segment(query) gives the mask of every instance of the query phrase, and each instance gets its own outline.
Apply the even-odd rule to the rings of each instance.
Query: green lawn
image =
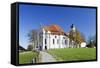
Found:
[[[30,51],[26,51],[28,52],[23,52],[19,53],[19,64],[25,64],[32,63],[32,59],[38,56],[38,53]]]
[[[51,54],[52,55],[54,55],[52,56],[56,58],[56,60],[61,61],[71,61],[84,60],[95,60],[96,58],[96,48],[66,48],[64,49],[58,49],[50,50],[47,52]]]

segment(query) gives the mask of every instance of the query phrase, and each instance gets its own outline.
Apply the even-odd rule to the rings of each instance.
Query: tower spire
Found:
[[[74,25],[72,23],[71,27],[72,29]]]

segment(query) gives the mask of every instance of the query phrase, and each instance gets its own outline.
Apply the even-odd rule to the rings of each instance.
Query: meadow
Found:
[[[38,58],[38,53],[31,51],[25,51],[27,52],[23,52],[19,53],[19,64],[29,64],[34,62],[31,60],[36,59],[37,56]]]
[[[96,60],[96,48],[67,48],[63,49],[60,49],[48,50],[48,54],[49,53],[58,61],[75,61],[88,60]]]

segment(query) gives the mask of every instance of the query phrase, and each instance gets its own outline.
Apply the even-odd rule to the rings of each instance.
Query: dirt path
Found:
[[[56,62],[55,58],[53,58],[53,56],[46,52],[42,51],[40,51],[40,62]]]

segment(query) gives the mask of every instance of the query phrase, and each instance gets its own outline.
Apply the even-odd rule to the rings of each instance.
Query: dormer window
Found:
[[[65,39],[65,37],[62,38]]]

